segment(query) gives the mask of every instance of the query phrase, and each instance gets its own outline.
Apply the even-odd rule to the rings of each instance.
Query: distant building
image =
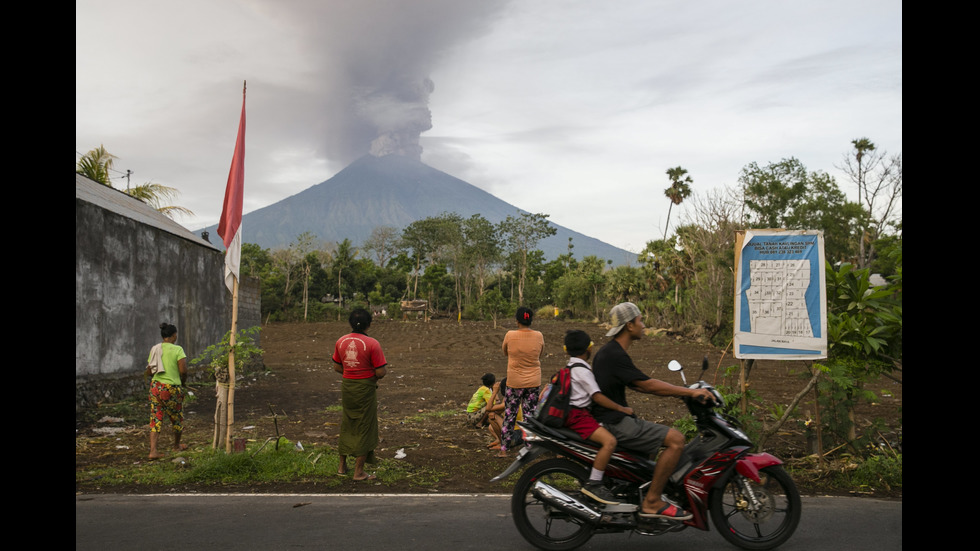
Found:
[[[145,204],[119,191],[76,174],[76,410],[103,401],[116,401],[145,393],[147,386],[143,373],[149,348],[160,341],[159,323],[172,322],[178,329],[178,342],[192,359],[223,338],[231,324],[231,297],[223,281],[223,254],[221,250]],[[259,283],[256,278],[241,281],[238,328],[260,325]]]

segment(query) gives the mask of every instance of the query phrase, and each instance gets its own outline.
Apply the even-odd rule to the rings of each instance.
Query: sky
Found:
[[[398,149],[529,212],[548,214],[553,222],[633,252],[662,237],[668,222],[667,168],[687,168],[696,196],[736,187],[742,167],[796,157],[811,171],[826,171],[853,200],[858,190],[839,169],[855,138],[867,137],[889,155],[902,153],[902,2],[895,0],[751,1],[595,0],[231,0],[150,2],[127,0],[76,0],[76,157],[102,144],[115,158],[114,187],[133,185],[150,182],[178,188],[176,203],[195,212],[176,220],[192,231],[218,222],[241,113],[243,85],[247,82],[246,106],[245,213],[267,206],[326,180],[363,154]],[[689,201],[670,211],[670,230],[686,219]]]

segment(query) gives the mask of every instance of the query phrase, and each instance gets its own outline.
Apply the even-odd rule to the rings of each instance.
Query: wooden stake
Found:
[[[234,281],[233,296],[233,301],[232,322],[229,343],[229,370],[228,397],[225,436],[225,443],[226,453],[231,453],[232,447],[231,429],[234,422],[234,401],[235,379],[235,349],[237,328],[238,314],[239,282],[237,276]]]

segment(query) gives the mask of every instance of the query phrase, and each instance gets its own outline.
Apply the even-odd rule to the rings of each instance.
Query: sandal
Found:
[[[639,512],[638,516],[642,518],[651,519],[665,519],[682,521],[691,519],[694,515],[672,504],[667,503],[660,510],[655,513],[649,513]]]

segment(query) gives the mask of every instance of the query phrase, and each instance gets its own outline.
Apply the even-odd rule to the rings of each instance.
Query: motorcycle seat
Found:
[[[517,424],[528,424],[534,431],[545,433],[554,437],[569,440],[595,448],[601,447],[596,443],[583,438],[573,430],[564,427],[558,428],[550,427],[544,424],[535,418],[531,417]],[[638,460],[645,461],[649,460],[647,454],[621,446],[617,446],[616,451],[634,456]]]

